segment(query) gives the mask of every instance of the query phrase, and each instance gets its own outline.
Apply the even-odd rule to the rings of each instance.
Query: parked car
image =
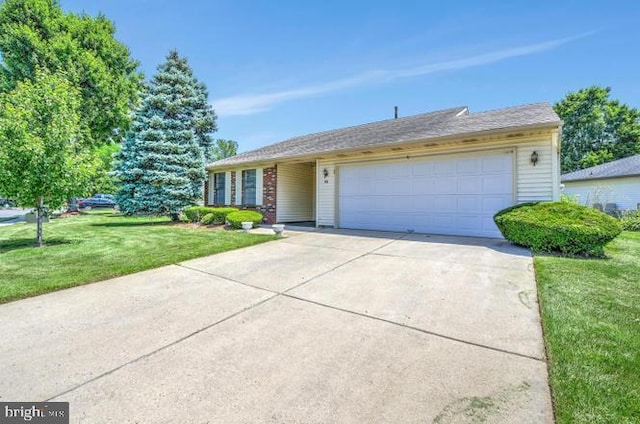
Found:
[[[112,194],[102,194],[98,193],[93,195],[92,198],[107,199],[115,202],[115,196]]]
[[[96,208],[115,208],[116,204],[112,195],[111,198],[105,197],[94,197],[83,199],[77,200],[76,204],[79,209]]]
[[[0,207],[6,207],[4,208],[14,207],[16,206],[15,202],[9,199],[7,199],[0,197]]]

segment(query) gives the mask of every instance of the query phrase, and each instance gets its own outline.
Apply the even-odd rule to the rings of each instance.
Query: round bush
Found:
[[[568,255],[602,256],[604,252],[604,246],[618,235],[622,231],[618,220],[595,209],[586,207],[578,204],[565,202],[538,202],[517,205],[500,211],[493,217],[504,238],[516,244],[528,247],[535,251],[550,252],[559,252]]]
[[[233,229],[241,229],[242,227],[241,222],[252,222],[254,227],[261,223],[262,223],[263,217],[260,213],[253,211],[239,211],[230,213],[225,217]]]
[[[211,213],[208,213],[202,217],[201,222],[204,225],[210,225],[216,222],[216,218],[215,214]]]

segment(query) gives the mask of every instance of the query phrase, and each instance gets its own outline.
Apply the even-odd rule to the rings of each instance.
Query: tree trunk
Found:
[[[43,198],[39,196],[36,211],[37,232],[36,243],[36,247],[42,247],[43,243],[43,215],[44,209],[43,202]]]

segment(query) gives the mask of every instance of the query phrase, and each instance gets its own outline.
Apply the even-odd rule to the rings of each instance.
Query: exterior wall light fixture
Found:
[[[537,152],[535,151],[533,151],[531,155],[530,160],[534,167],[535,166],[538,161],[539,157]]]

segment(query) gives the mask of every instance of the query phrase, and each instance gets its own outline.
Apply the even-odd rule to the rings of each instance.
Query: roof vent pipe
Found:
[[[394,119],[398,119],[398,106],[394,106]]]

